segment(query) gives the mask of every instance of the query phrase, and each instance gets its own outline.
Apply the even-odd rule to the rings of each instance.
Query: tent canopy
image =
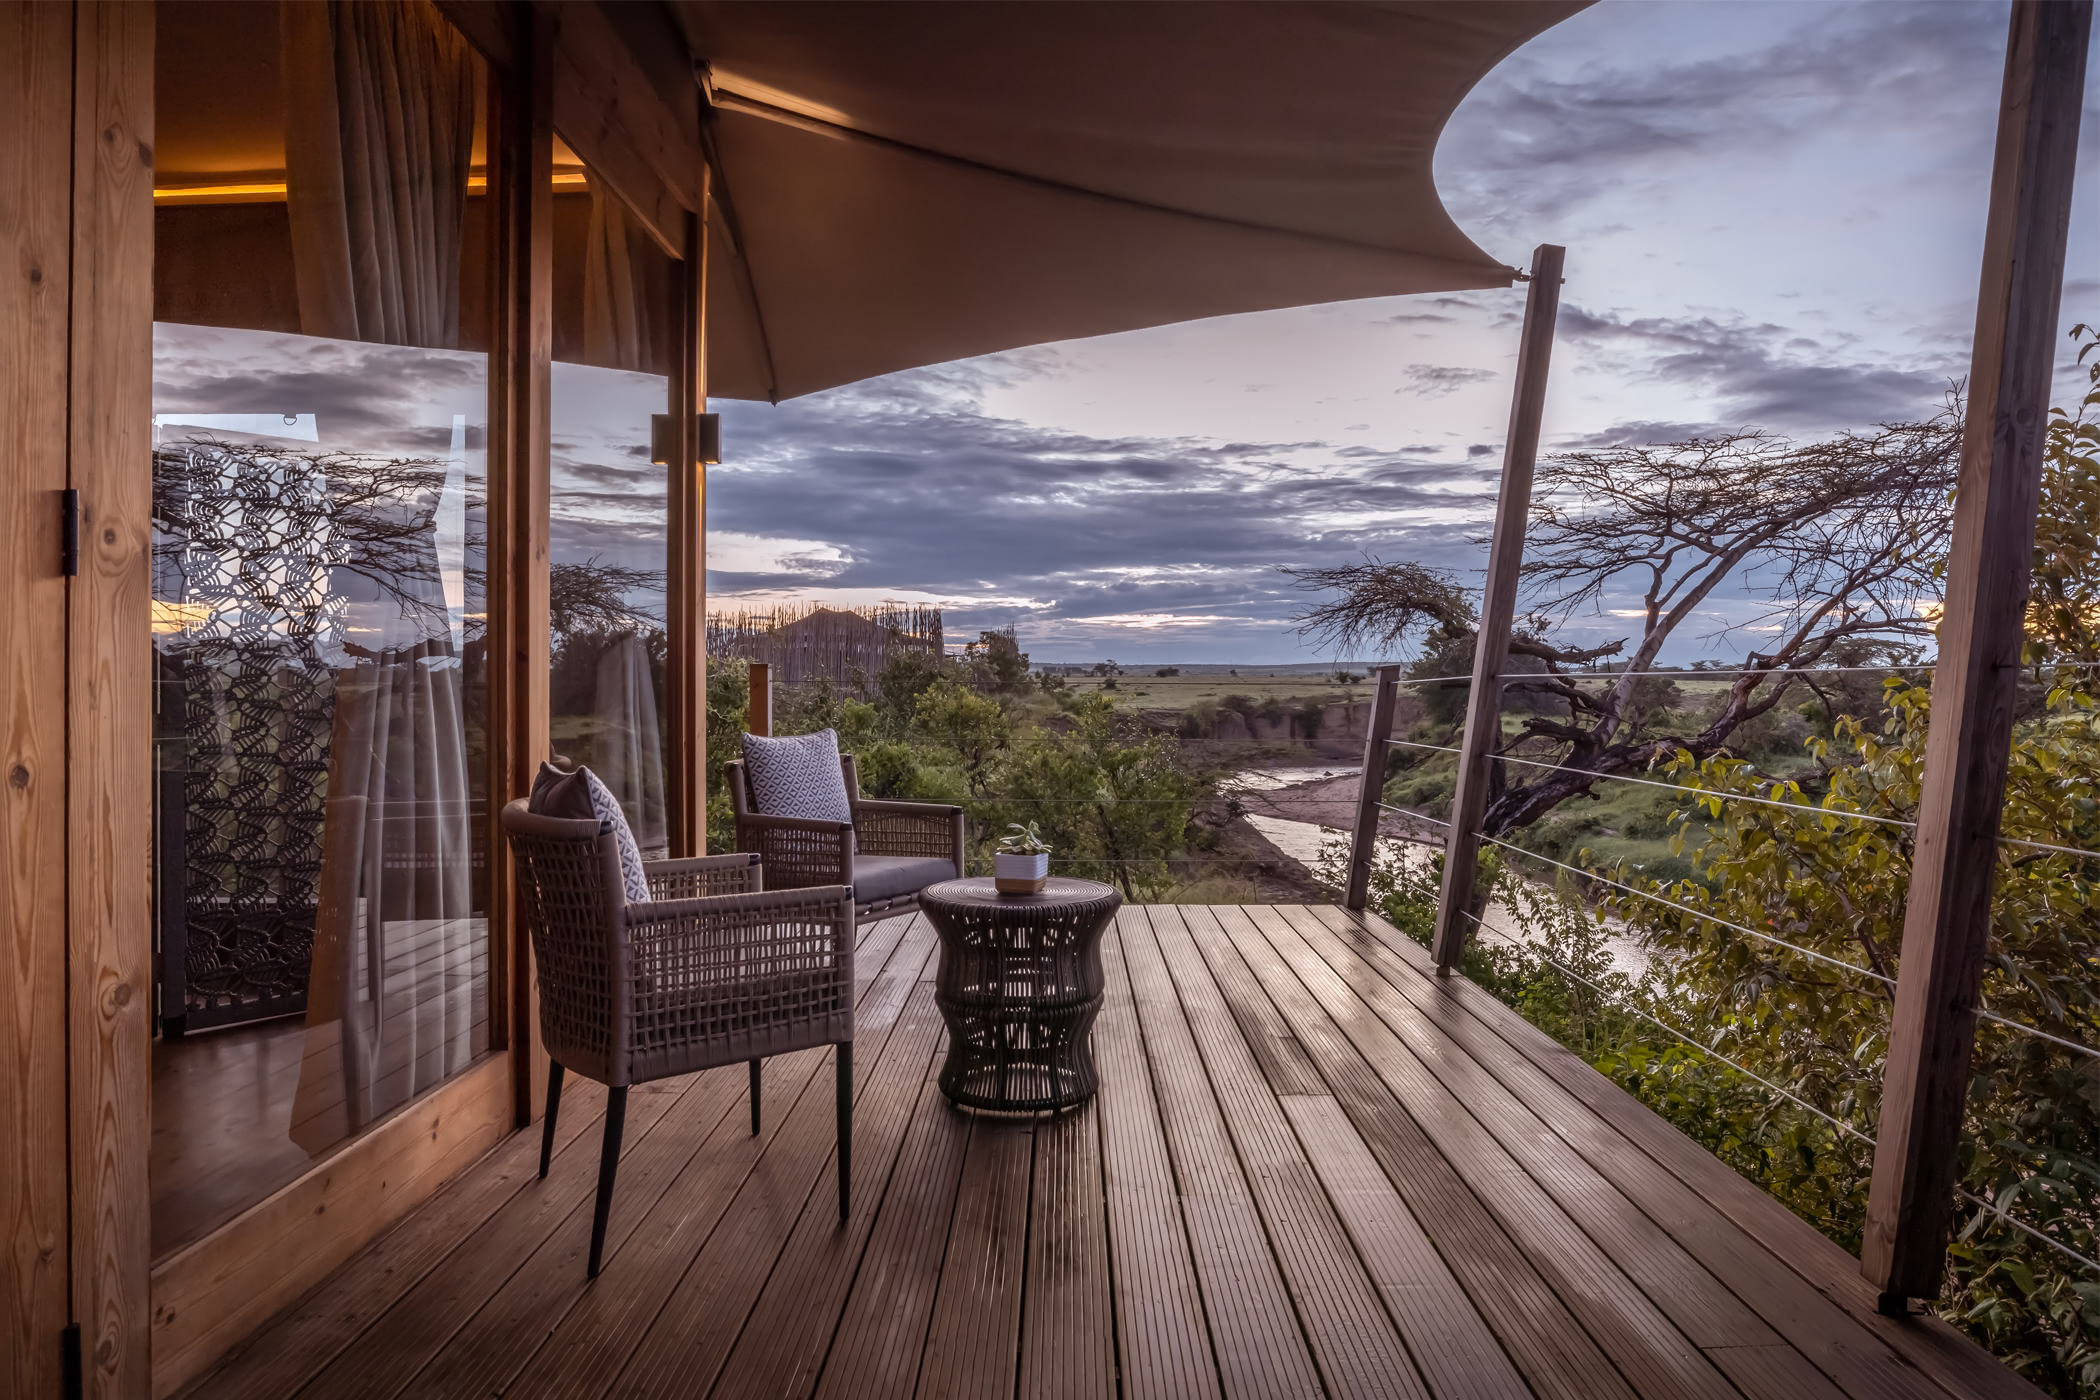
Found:
[[[1447,3],[839,3],[763,4],[670,0],[710,102],[704,128],[715,176],[710,215],[709,391],[718,396],[779,400],[887,372],[1032,344],[1239,312],[1386,295],[1506,286],[1514,273],[1472,243],[1444,211],[1431,178],[1435,140],[1461,99],[1503,56],[1582,6],[1572,0]]]

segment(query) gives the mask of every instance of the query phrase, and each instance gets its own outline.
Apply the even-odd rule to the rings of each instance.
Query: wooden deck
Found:
[[[1387,927],[1324,907],[1126,908],[1106,943],[1108,997],[1095,1031],[1104,1087],[1086,1109],[1030,1122],[971,1117],[949,1107],[933,1081],[945,1039],[932,996],[934,942],[921,919],[895,919],[863,930],[852,1221],[839,1225],[832,1180],[832,1086],[826,1056],[812,1051],[766,1064],[764,1132],[750,1135],[742,1066],[634,1090],[603,1276],[584,1281],[603,1092],[580,1082],[565,1095],[560,1150],[548,1181],[536,1180],[537,1132],[518,1134],[189,1390],[216,1400],[432,1397],[1382,1396],[1488,1400],[1529,1396],[1915,1400],[2039,1395],[1942,1323],[1879,1318],[1854,1260],[1476,988],[1433,978],[1424,952]]]

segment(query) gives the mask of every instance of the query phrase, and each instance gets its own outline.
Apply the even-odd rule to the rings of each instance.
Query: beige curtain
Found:
[[[459,660],[444,636],[338,669],[316,931],[303,1059],[291,1124],[292,1140],[316,1155],[464,1068],[475,1055],[486,1013],[486,922],[472,910],[472,841]]]
[[[652,667],[644,637],[631,631],[612,642],[601,655],[596,676],[595,712],[600,728],[592,747],[596,774],[620,803],[645,858],[658,859],[669,856],[662,746]]]
[[[280,7],[282,74],[287,105],[286,152],[288,203],[302,331],[309,335],[442,348],[459,344],[459,263],[474,119],[474,69],[468,46],[425,0],[284,0]]]
[[[644,282],[645,255],[640,242],[645,236],[630,218],[621,200],[586,170],[590,202],[584,257],[584,333],[586,362],[604,368],[651,371],[653,338],[649,312],[651,298]]]

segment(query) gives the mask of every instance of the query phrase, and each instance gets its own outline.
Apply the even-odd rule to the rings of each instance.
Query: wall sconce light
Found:
[[[695,415],[695,429],[698,446],[697,459],[701,464],[718,464],[720,460],[720,416],[714,412]],[[651,424],[651,460],[653,464],[668,466],[677,453],[673,417],[668,414],[653,414]]]

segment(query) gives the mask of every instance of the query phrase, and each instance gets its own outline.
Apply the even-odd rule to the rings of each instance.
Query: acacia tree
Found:
[[[1670,444],[1557,454],[1540,471],[1523,572],[1530,610],[1515,629],[1504,666],[1508,691],[1534,701],[1499,753],[1559,764],[1554,771],[1497,764],[1482,829],[1495,836],[1527,825],[1609,775],[1642,771],[1685,751],[1698,760],[1723,752],[1739,728],[1778,705],[1809,667],[1868,645],[1888,650],[1927,636],[1952,514],[1947,507],[1959,454],[1960,404],[1952,399],[1939,416],[1803,444],[1757,429]],[[1432,654],[1469,656],[1477,628],[1471,597],[1453,576],[1417,563],[1370,559],[1341,567],[1287,570],[1302,587],[1329,594],[1299,614],[1300,631],[1344,652],[1389,647],[1420,633]],[[1717,593],[1731,583],[1760,602],[1754,612],[1712,630],[1758,637],[1725,695],[1695,733],[1652,734],[1642,723],[1651,670],[1667,643],[1710,615]],[[1575,616],[1632,594],[1638,633],[1597,646],[1573,646],[1555,638]],[[1605,657],[1623,658],[1610,670],[1576,673]]]

